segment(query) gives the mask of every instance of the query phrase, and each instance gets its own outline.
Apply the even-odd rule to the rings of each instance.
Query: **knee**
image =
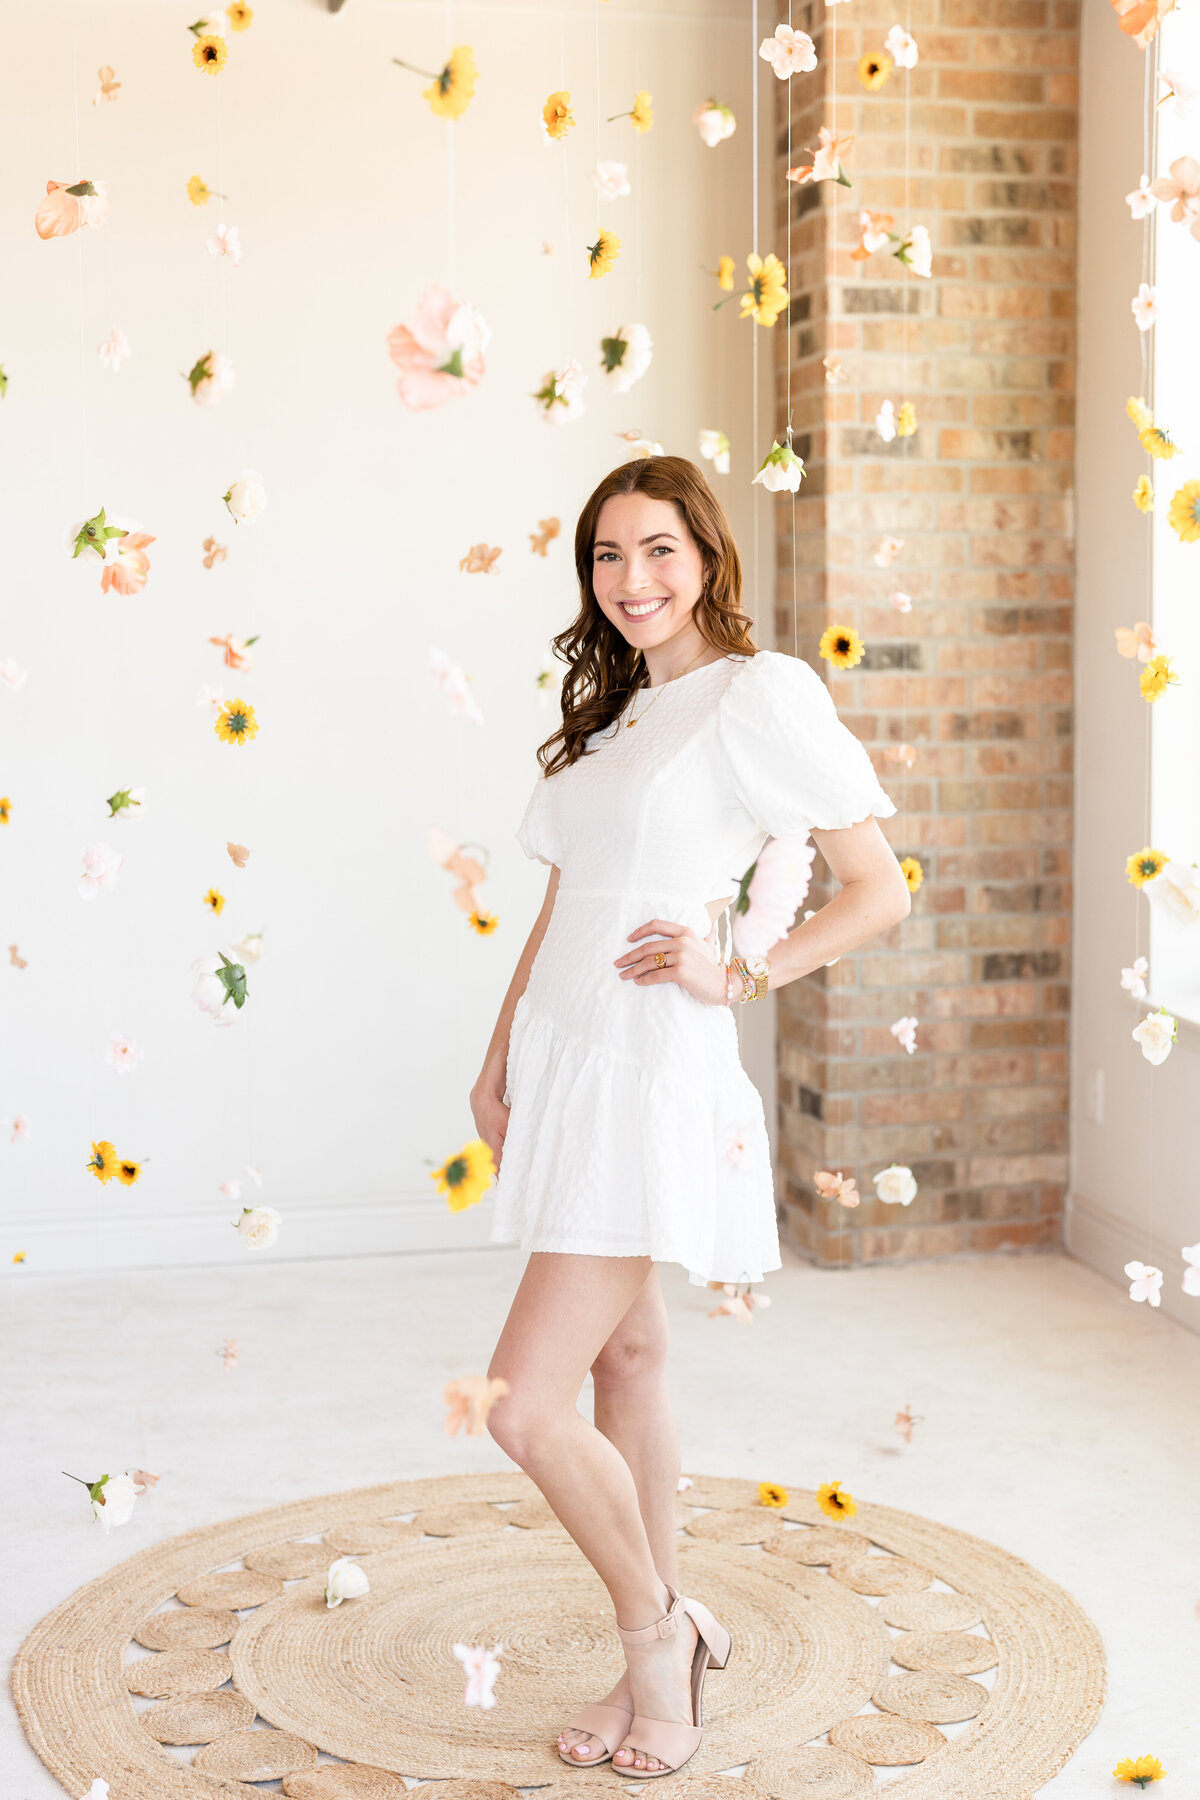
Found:
[[[552,1421],[544,1409],[522,1401],[519,1392],[511,1392],[491,1406],[487,1419],[487,1428],[492,1438],[520,1468],[527,1468],[537,1460],[539,1450],[551,1437]]]
[[[591,1367],[594,1384],[604,1390],[612,1390],[661,1375],[666,1365],[668,1342],[666,1328],[653,1326],[614,1334],[604,1345]]]

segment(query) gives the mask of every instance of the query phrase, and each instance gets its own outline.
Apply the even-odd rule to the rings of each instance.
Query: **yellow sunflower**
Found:
[[[772,1508],[780,1508],[786,1505],[789,1497],[786,1489],[779,1485],[766,1481],[759,1483],[758,1492],[758,1498],[761,1505]]]
[[[916,892],[923,883],[925,877],[923,867],[919,860],[911,855],[902,859],[899,866],[910,892]]]
[[[26,1253],[22,1251],[17,1251],[12,1258],[12,1263],[15,1265],[23,1264],[26,1260]]]
[[[816,1497],[818,1504],[826,1515],[835,1519],[854,1516],[857,1511],[856,1502],[850,1494],[841,1491],[842,1483],[839,1481],[824,1484],[818,1489]]]
[[[641,135],[652,128],[653,122],[652,95],[647,90],[639,90],[636,94],[630,117],[636,131]]]
[[[727,255],[722,255],[719,260],[716,276],[719,286],[723,291],[732,292],[734,284],[735,259]]]
[[[492,1150],[482,1139],[470,1140],[455,1156],[430,1175],[440,1192],[446,1195],[451,1211],[461,1211],[478,1202],[493,1182],[496,1172]]]
[[[764,260],[753,252],[747,256],[747,266],[751,285],[749,291],[741,295],[739,318],[753,317],[758,324],[769,327],[774,325],[779,315],[787,305],[789,296],[786,285],[786,270],[778,257],[771,253]]]
[[[1143,1787],[1152,1781],[1163,1779],[1166,1773],[1159,1759],[1152,1755],[1143,1755],[1138,1757],[1122,1759],[1113,1770],[1113,1776],[1119,1781],[1133,1783]]]
[[[1168,522],[1184,543],[1200,540],[1200,480],[1192,480],[1182,485],[1173,496],[1168,513]]]
[[[0,824],[6,825],[10,822],[12,801],[10,797],[0,797]]]
[[[909,437],[915,434],[917,427],[917,418],[915,404],[905,400],[901,405],[897,414],[896,425],[897,435],[902,438]]]
[[[1158,876],[1168,860],[1165,854],[1148,846],[1141,851],[1127,858],[1125,868],[1126,880],[1139,889]]]
[[[241,744],[257,735],[258,727],[253,707],[241,699],[231,699],[224,702],[214,726],[217,735],[225,742]]]
[[[249,28],[253,21],[254,14],[252,8],[242,0],[232,0],[226,7],[226,16],[230,26],[233,31],[241,32]]]
[[[1151,423],[1139,429],[1139,441],[1143,449],[1155,459],[1168,460],[1179,454],[1179,447],[1173,443],[1167,431]]]
[[[201,206],[206,204],[212,196],[212,192],[200,175],[194,175],[188,180],[187,187],[188,198],[194,206]]]
[[[1144,514],[1148,513],[1153,510],[1154,496],[1153,486],[1149,477],[1143,473],[1138,479],[1132,494],[1133,501],[1138,510]]]
[[[454,47],[444,67],[434,79],[433,84],[422,92],[434,115],[455,120],[465,112],[474,94],[478,73],[472,49],[466,45]]]
[[[193,46],[193,61],[196,66],[206,72],[216,74],[222,70],[228,58],[227,45],[222,37],[206,35],[197,39]]]
[[[91,1143],[92,1155],[85,1166],[105,1185],[117,1172],[118,1158],[113,1144],[106,1140]]]
[[[116,1173],[119,1180],[123,1185],[130,1186],[134,1185],[140,1177],[142,1169],[142,1164],[131,1159],[120,1159],[116,1169]]]
[[[1170,657],[1158,653],[1142,669],[1139,680],[1139,687],[1143,698],[1149,702],[1155,702],[1169,685],[1179,685],[1179,678],[1173,669]]]
[[[1130,396],[1127,401],[1126,406],[1127,415],[1140,432],[1144,428],[1153,424],[1153,413],[1147,406],[1143,398]]]
[[[575,123],[574,116],[570,109],[570,96],[568,90],[559,90],[549,96],[543,106],[542,115],[548,136],[557,141],[564,138]]]
[[[484,936],[491,935],[498,927],[498,916],[476,912],[472,912],[468,917],[468,923],[479,935]]]
[[[891,74],[893,66],[892,59],[885,54],[867,53],[861,57],[857,65],[857,72],[859,80],[868,91],[875,91],[882,87]]]
[[[609,272],[618,258],[621,248],[621,239],[614,234],[600,228],[596,243],[587,247],[589,262],[589,279],[600,278]]]
[[[855,666],[861,661],[865,651],[865,645],[855,628],[831,625],[823,632],[819,645],[819,655],[837,669],[847,669]]]
[[[219,916],[223,909],[226,902],[224,896],[214,887],[208,890],[203,898],[203,904],[209,907],[215,915]]]

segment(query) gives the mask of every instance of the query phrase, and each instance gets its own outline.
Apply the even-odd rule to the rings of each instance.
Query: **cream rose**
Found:
[[[263,1206],[243,1208],[241,1216],[236,1222],[236,1230],[248,1248],[267,1248],[276,1241],[282,1219],[280,1214],[272,1208]]]
[[[261,476],[257,470],[248,469],[241,472],[223,497],[228,510],[237,523],[251,523],[260,515],[268,502]]]
[[[908,1206],[917,1195],[918,1185],[911,1171],[907,1166],[893,1164],[873,1177],[877,1197],[881,1202]]]
[[[1177,1023],[1174,1017],[1164,1010],[1160,1010],[1156,1013],[1148,1015],[1133,1029],[1131,1036],[1140,1045],[1144,1058],[1153,1065],[1158,1066],[1166,1060],[1177,1037]]]
[[[348,1557],[341,1557],[330,1565],[326,1578],[325,1595],[326,1606],[331,1609],[339,1605],[345,1600],[360,1597],[369,1592],[368,1578],[362,1568]]]
[[[129,1521],[139,1494],[139,1489],[127,1473],[114,1476],[103,1476],[89,1488],[94,1517],[101,1522],[106,1531]]]

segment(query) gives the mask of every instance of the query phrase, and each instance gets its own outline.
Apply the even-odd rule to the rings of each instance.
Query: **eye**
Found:
[[[653,547],[651,554],[655,555],[660,551],[667,555],[673,553],[673,547],[666,544],[660,544]]]
[[[616,552],[610,551],[596,552],[595,562],[602,562],[607,560],[616,556]]]

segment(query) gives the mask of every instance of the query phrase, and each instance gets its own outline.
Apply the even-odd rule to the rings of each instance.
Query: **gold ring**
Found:
[[[654,954],[653,960],[656,966],[660,967],[664,965],[666,960],[665,953],[658,952]]]

